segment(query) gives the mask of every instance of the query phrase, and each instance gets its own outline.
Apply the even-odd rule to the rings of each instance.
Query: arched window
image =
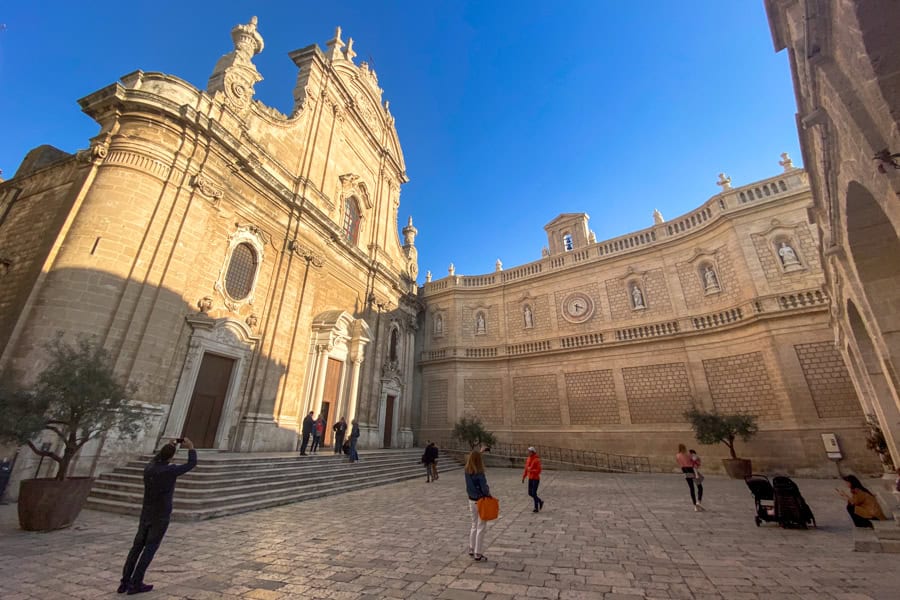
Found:
[[[255,280],[258,264],[258,259],[256,251],[251,244],[244,242],[238,244],[233,248],[225,278],[225,290],[233,300],[243,300],[250,295]]]
[[[389,356],[391,362],[396,362],[398,359],[398,331],[395,327],[391,332],[390,342],[389,347]]]
[[[565,251],[572,251],[574,247],[572,235],[569,233],[565,233],[563,236],[564,247]]]
[[[360,219],[360,212],[356,198],[351,196],[345,200],[344,227],[344,234],[346,239],[352,244],[356,244],[358,236]]]

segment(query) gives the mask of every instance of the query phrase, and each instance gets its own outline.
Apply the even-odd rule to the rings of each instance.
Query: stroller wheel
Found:
[[[761,524],[761,520],[759,516],[755,517],[755,523],[758,528]]]

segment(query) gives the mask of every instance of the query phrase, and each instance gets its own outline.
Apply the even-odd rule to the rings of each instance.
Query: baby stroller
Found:
[[[809,524],[816,525],[813,513],[800,493],[798,486],[789,478],[785,476],[775,476],[770,484],[768,477],[761,475],[752,475],[744,479],[754,498],[756,509],[755,523],[759,527],[762,521],[771,522],[776,522],[781,526],[787,528],[793,527],[806,528]]]

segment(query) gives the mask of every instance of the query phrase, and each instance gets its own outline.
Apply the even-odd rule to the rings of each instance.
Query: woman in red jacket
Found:
[[[528,455],[525,464],[525,468],[522,481],[528,480],[528,495],[534,500],[534,507],[533,512],[537,513],[543,507],[544,503],[537,495],[537,491],[540,483],[541,463],[540,459],[534,447],[527,448]]]

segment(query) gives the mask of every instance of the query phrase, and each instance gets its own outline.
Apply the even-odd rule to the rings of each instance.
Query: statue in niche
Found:
[[[788,243],[783,241],[778,250],[778,254],[782,262],[783,266],[788,267],[788,266],[799,265],[800,263],[794,250]]]
[[[442,335],[443,331],[443,319],[441,314],[437,314],[434,319],[434,335]]]
[[[718,290],[719,286],[716,273],[714,269],[710,266],[706,266],[704,273],[705,289],[709,291],[710,290]]]
[[[633,306],[635,309],[639,309],[646,308],[644,303],[644,299],[643,294],[639,286],[635,284],[632,288],[632,294]]]
[[[529,305],[525,305],[523,311],[525,326],[527,328],[531,328],[534,326],[533,317],[533,313],[531,308]]]
[[[485,319],[483,313],[479,312],[476,318],[476,334],[485,334]]]

